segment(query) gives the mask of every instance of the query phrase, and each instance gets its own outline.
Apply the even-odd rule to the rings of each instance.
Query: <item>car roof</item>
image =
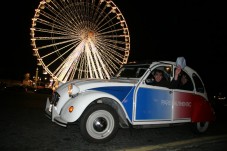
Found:
[[[176,62],[172,61],[167,61],[164,60],[160,61],[152,61],[138,62],[130,62],[124,65],[125,66],[147,66],[145,65],[149,66],[153,64],[153,65],[162,63],[166,64],[170,64],[176,66]],[[188,72],[188,75],[189,73],[191,77],[192,73],[194,73],[198,75],[199,76],[197,72],[192,68],[186,65],[187,66],[183,69]]]

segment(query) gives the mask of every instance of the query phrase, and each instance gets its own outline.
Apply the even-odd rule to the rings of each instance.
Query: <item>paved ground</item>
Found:
[[[0,119],[1,123],[0,136],[0,150],[3,151],[74,151],[80,150],[81,151],[95,151],[99,150],[106,151],[113,151],[117,150],[119,151],[152,150],[162,150],[169,151],[174,150],[183,151],[187,151],[191,150],[196,151],[221,151],[226,149],[227,145],[227,122],[226,116],[220,116],[217,122],[210,126],[210,130],[204,135],[198,136],[192,133],[188,126],[182,126],[166,128],[152,129],[120,129],[116,137],[111,141],[105,144],[91,144],[84,141],[80,134],[79,128],[75,125],[65,128],[59,126],[51,122],[44,114],[45,103],[47,95],[26,93],[4,93],[0,92],[1,100],[1,108],[0,112],[2,116]]]

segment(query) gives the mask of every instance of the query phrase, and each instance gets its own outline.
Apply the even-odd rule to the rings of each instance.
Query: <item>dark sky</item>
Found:
[[[227,50],[227,17],[226,6],[223,1],[205,0],[181,0],[175,1],[169,0],[165,1],[145,0],[136,1],[132,0],[113,0],[121,11],[125,18],[129,29],[131,41],[131,50],[129,60],[168,60],[175,61],[178,56],[184,56],[188,65],[197,70],[198,72],[204,80],[205,84],[211,87],[219,87],[227,83],[223,74],[226,68],[224,64],[227,59],[226,55],[224,55],[224,51]],[[30,38],[31,19],[34,14],[34,9],[39,5],[39,0],[21,0],[19,1],[2,1],[2,5],[5,9],[1,9],[1,25],[2,29],[1,48],[1,67],[0,78],[9,78],[22,79],[24,74],[28,72],[35,75],[36,63],[36,58],[32,56],[32,50]],[[215,78],[219,74],[224,77]]]

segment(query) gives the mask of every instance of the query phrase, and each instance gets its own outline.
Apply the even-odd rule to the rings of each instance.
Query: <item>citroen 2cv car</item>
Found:
[[[151,80],[156,69],[163,70],[165,80],[170,81],[173,79],[176,66],[176,62],[166,61],[157,61],[149,64],[125,64],[114,76],[109,79],[78,79],[61,84],[56,90],[51,97],[47,99],[45,111],[46,115],[50,117],[51,121],[66,128],[68,124],[73,124],[77,123],[79,125],[81,134],[86,141],[97,143],[103,143],[111,140],[116,134],[119,128],[140,127],[138,128],[157,127],[164,127],[181,123],[181,124],[188,123],[194,128],[195,132],[202,133],[206,132],[211,122],[215,121],[215,113],[208,99],[204,84],[198,73],[191,68],[186,66],[180,71],[188,76],[191,88],[187,90],[176,88],[172,88],[153,86]]]

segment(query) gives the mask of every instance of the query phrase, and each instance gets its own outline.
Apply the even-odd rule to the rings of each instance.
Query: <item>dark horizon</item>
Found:
[[[192,1],[150,1],[148,5],[147,1],[142,2],[125,0],[113,0],[113,1],[121,11],[125,18],[129,29],[130,35],[131,51],[130,49],[129,61],[146,60],[166,60],[175,61],[178,56],[184,56],[188,65],[197,71],[201,76],[205,84],[208,87],[215,89],[218,87],[224,87],[227,83],[227,81],[224,77],[215,79],[219,81],[214,81],[215,77],[220,73],[225,72],[225,61],[227,58],[224,52],[227,47],[227,29],[225,7],[224,2],[204,0],[200,1],[196,0]],[[32,50],[30,36],[31,20],[39,3],[39,0],[35,0],[26,2],[19,1],[15,1],[10,10],[11,12],[7,14],[2,10],[1,15],[3,21],[2,25],[4,30],[3,35],[2,46],[5,46],[1,53],[5,54],[0,61],[1,67],[0,78],[22,80],[25,73],[29,73],[34,76],[37,67],[36,63],[36,59],[32,54]],[[10,1],[3,1],[3,6],[9,6]]]

